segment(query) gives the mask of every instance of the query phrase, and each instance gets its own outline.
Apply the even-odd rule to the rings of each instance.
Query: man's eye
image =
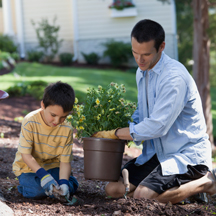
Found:
[[[50,115],[53,117],[55,117],[55,115]]]

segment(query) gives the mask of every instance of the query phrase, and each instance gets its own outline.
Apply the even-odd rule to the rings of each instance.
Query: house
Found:
[[[130,33],[134,25],[140,20],[145,18],[154,20],[158,22],[164,27],[166,34],[166,45],[165,52],[172,58],[178,59],[177,48],[176,17],[174,0],[170,0],[170,3],[164,3],[158,0],[133,0],[131,1],[136,7],[126,8],[121,10],[112,9],[108,7],[116,0],[2,0],[2,7],[0,11],[0,32],[12,36],[19,46],[19,52],[21,57],[24,58],[27,50],[34,49],[38,44],[35,30],[31,22],[32,20],[37,23],[39,21],[43,18],[48,18],[49,22],[51,23],[54,17],[57,16],[56,24],[60,26],[59,38],[64,39],[60,52],[69,52],[74,54],[74,59],[81,63],[85,62],[81,52],[88,54],[94,52],[102,56],[105,48],[102,44],[108,40],[113,39],[117,41],[130,42]],[[107,63],[110,59],[102,57],[99,63]]]

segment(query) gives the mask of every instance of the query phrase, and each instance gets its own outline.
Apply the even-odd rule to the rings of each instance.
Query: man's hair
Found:
[[[140,21],[133,27],[131,34],[131,38],[134,37],[137,41],[139,43],[148,42],[152,40],[156,41],[155,42],[155,47],[158,53],[159,48],[163,41],[165,41],[165,33],[163,27],[158,23],[154,21],[147,19],[145,19]]]
[[[61,81],[57,81],[59,82],[49,84],[45,89],[43,97],[43,101],[45,108],[51,105],[58,105],[62,107],[64,112],[68,112],[72,110],[75,99],[75,93],[73,89],[70,85],[66,83],[62,83]]]

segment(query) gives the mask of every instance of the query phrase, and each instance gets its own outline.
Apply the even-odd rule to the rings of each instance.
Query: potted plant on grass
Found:
[[[132,115],[136,108],[136,104],[131,102],[127,102],[121,95],[126,92],[125,86],[112,83],[105,88],[98,86],[98,89],[91,88],[87,89],[86,99],[84,104],[78,104],[78,99],[75,100],[75,104],[73,110],[73,114],[68,116],[67,119],[77,131],[76,137],[83,140],[84,156],[84,174],[86,179],[97,179],[107,181],[117,181],[119,177],[121,167],[122,157],[125,145],[125,141],[119,140],[115,140],[90,137],[96,132],[104,130],[110,130],[121,127],[127,127]]]

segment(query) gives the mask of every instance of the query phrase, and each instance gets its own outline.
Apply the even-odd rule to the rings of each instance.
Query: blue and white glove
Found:
[[[44,168],[39,168],[41,169],[37,170],[36,175],[40,178],[41,182],[40,181],[41,187],[45,190],[45,194],[48,196],[51,196],[53,193],[53,187],[56,187],[57,190],[61,189],[60,188],[57,182]]]
[[[69,187],[69,181],[65,179],[60,179],[58,182],[58,183],[60,187],[62,197],[63,196],[67,196],[68,200],[70,196]]]

